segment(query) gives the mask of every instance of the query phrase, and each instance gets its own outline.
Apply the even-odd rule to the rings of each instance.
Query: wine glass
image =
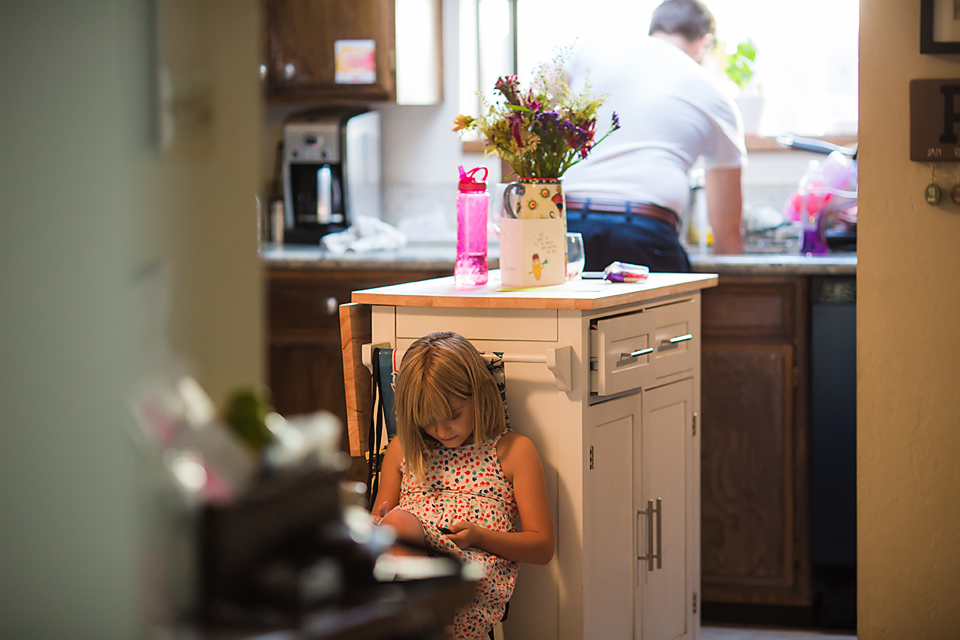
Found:
[[[581,233],[569,232],[566,235],[567,256],[566,271],[566,280],[578,279],[584,268],[585,258],[583,239]]]

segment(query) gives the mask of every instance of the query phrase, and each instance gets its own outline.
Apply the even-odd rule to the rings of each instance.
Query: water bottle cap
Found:
[[[459,168],[460,175],[459,188],[460,191],[486,191],[486,182],[488,175],[488,169],[485,167],[477,167],[466,173],[461,165]],[[482,181],[476,180],[473,174],[482,169],[484,173]]]

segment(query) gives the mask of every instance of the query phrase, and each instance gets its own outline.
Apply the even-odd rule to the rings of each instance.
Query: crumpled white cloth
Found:
[[[353,225],[341,232],[327,234],[321,238],[320,244],[323,249],[335,254],[342,254],[349,251],[358,252],[386,250],[401,248],[407,244],[407,238],[405,234],[395,227],[379,219],[367,216],[354,216]]]

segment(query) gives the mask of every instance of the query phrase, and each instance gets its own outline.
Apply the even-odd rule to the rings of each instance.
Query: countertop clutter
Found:
[[[324,251],[318,246],[263,244],[260,255],[268,268],[285,269],[355,269],[378,268],[421,270],[452,270],[455,256],[455,247],[452,243],[438,242],[411,242],[407,246],[395,250],[364,253],[346,253],[337,255]],[[838,252],[816,257],[807,257],[792,253],[762,253],[738,255],[723,255],[701,254],[695,248],[689,253],[693,272],[727,275],[753,275],[851,276],[856,273],[857,255],[852,252]],[[490,269],[499,269],[499,245],[491,243],[488,250]]]

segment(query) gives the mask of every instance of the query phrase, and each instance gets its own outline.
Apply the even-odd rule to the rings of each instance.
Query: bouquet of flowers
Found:
[[[540,65],[529,90],[521,91],[517,77],[513,75],[499,78],[494,87],[503,99],[491,104],[481,94],[482,114],[476,118],[459,114],[454,123],[453,131],[479,130],[485,140],[485,155],[499,155],[519,177],[557,179],[569,168],[587,157],[592,149],[620,126],[617,114],[613,112],[610,130],[600,140],[595,140],[597,110],[603,104],[604,96],[591,96],[588,85],[582,94],[574,95],[566,81],[560,58],[551,65]]]

